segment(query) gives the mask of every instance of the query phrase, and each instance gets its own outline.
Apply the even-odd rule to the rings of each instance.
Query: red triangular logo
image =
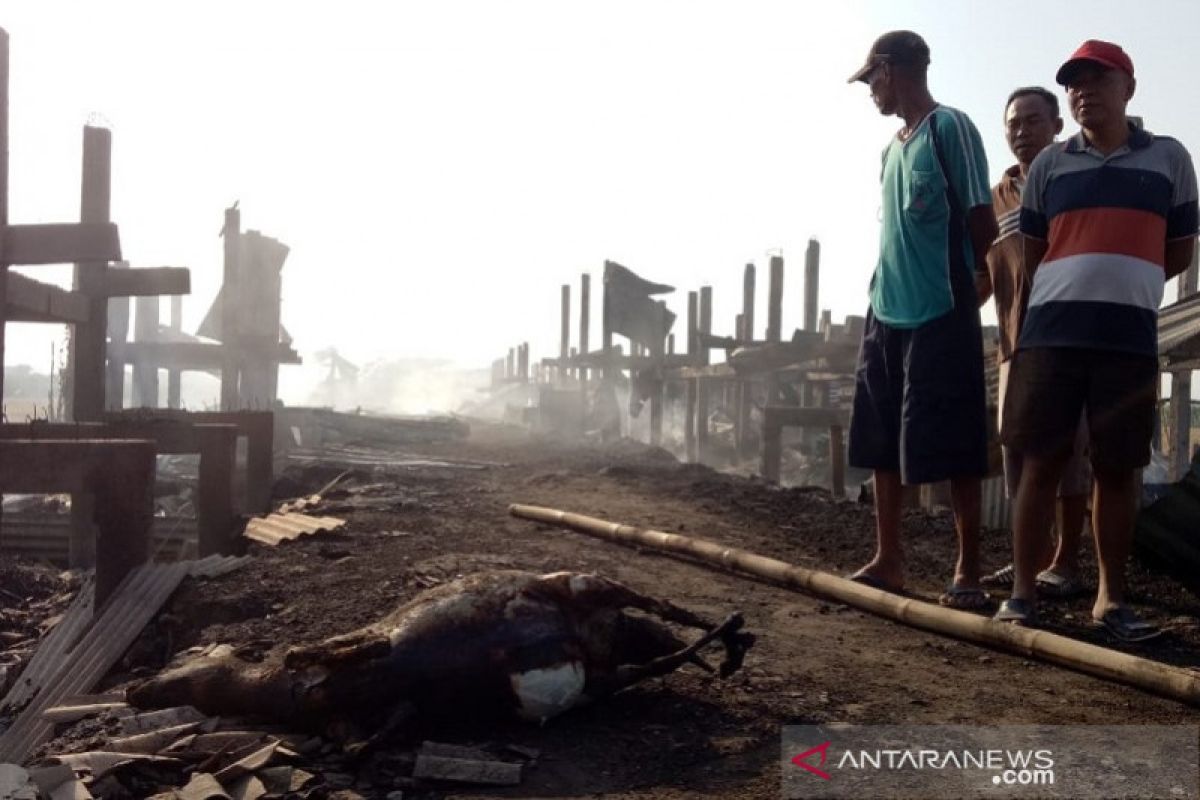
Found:
[[[827,751],[831,743],[829,740],[823,743],[795,756],[791,760],[792,763],[825,780],[830,780],[832,775],[806,762],[806,759],[816,753],[820,754],[819,766],[824,766],[827,760]]]

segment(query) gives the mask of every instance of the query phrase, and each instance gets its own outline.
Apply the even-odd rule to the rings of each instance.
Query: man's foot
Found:
[[[1015,568],[1011,563],[995,571],[982,577],[980,582],[983,586],[991,588],[1011,589],[1015,581]]]
[[[1056,599],[1064,599],[1077,596],[1084,593],[1086,589],[1076,575],[1066,573],[1050,568],[1037,574],[1035,583],[1039,596]]]
[[[1094,623],[1104,628],[1113,636],[1123,642],[1129,643],[1145,641],[1159,636],[1163,631],[1154,624],[1141,619],[1129,606],[1122,605],[1109,608],[1099,617],[1094,617]]]
[[[1011,598],[1004,601],[993,618],[994,620],[1027,627],[1034,627],[1037,623],[1036,609],[1032,601],[1019,598]]]
[[[958,584],[951,584],[938,599],[939,604],[944,607],[967,611],[979,610],[991,606],[992,598],[986,591],[978,587],[965,586]]]
[[[863,568],[857,572],[847,576],[847,580],[862,584],[869,587],[898,594],[903,593],[903,586],[902,582],[895,584],[890,583],[882,577],[870,571],[869,568]]]

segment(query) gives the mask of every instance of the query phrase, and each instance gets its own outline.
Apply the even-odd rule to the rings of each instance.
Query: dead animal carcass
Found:
[[[725,677],[738,669],[754,637],[740,630],[743,618],[735,613],[719,625],[671,603],[638,593],[621,584],[596,575],[562,572],[543,575],[517,571],[493,571],[471,575],[422,593],[373,625],[311,645],[292,648],[280,659],[255,665],[232,656],[198,658],[132,688],[129,702],[140,707],[190,705],[212,715],[260,715],[330,734],[339,729],[357,737],[368,730],[391,730],[417,716],[477,716],[487,711],[543,721],[587,701],[610,695],[647,678],[663,675],[689,662],[711,670],[698,653],[708,643],[720,640],[726,652],[719,672]],[[704,630],[704,635],[688,646],[658,620]]]

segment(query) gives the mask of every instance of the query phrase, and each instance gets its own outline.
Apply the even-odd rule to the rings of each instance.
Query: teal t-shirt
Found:
[[[949,273],[951,225],[960,225],[965,268],[973,272],[974,259],[965,219],[966,210],[991,203],[986,157],[980,135],[971,120],[962,112],[939,104],[919,125],[906,142],[894,137],[884,153],[882,176],[882,223],[880,253],[870,291],[871,307],[876,318],[893,327],[912,328],[945,314],[954,307]],[[961,213],[952,219],[950,193],[955,197]],[[935,150],[935,132],[941,160]]]

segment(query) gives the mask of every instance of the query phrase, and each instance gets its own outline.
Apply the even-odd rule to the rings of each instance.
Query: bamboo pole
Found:
[[[509,507],[510,514],[520,518],[563,527],[616,542],[665,551],[773,581],[927,631],[982,644],[1025,657],[1035,658],[1116,682],[1123,683],[1193,705],[1200,705],[1200,675],[1172,666],[1079,641],[1046,631],[1021,627],[879,590],[836,576],[706,540],[649,529],[643,529],[551,508],[514,504]]]

